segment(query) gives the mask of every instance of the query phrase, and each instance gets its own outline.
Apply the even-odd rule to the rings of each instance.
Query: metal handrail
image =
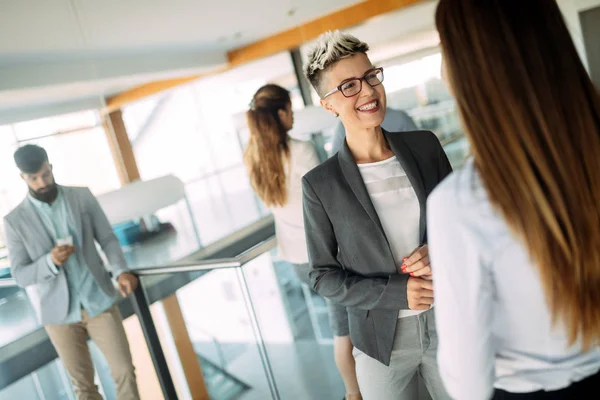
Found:
[[[209,270],[235,268],[240,267],[272,249],[276,247],[277,242],[274,235],[233,258],[211,259],[201,261],[193,263],[178,263],[167,266],[159,267],[152,267],[132,270],[134,273],[140,276],[178,273],[187,272],[193,272]]]
[[[177,263],[167,266],[148,267],[139,269],[134,269],[131,271],[140,276],[156,275],[178,273],[203,271],[221,269],[235,268],[240,267],[268,251],[272,249],[276,246],[276,238],[273,236],[233,258],[213,259],[204,260],[193,263]],[[2,278],[0,281],[0,287],[7,287],[16,286],[16,282],[14,278]]]

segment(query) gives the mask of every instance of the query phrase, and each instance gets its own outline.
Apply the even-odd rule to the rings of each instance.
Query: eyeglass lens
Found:
[[[344,96],[349,97],[357,94],[361,91],[362,87],[362,80],[364,79],[369,85],[373,87],[378,85],[382,83],[383,79],[383,71],[379,70],[373,70],[361,79],[358,78],[350,80],[344,83],[340,88]]]

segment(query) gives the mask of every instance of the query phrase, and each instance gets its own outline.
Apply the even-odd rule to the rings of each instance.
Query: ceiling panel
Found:
[[[337,10],[359,2],[355,0],[222,0],[218,1],[190,0],[1,0],[0,13],[0,57],[10,54],[39,54],[84,51],[139,51],[168,48],[229,49],[284,30]],[[290,10],[294,11],[292,16],[287,15]]]
[[[0,57],[6,57],[6,53],[13,54],[36,52],[61,52],[77,50],[82,48],[81,36],[69,0],[0,0]]]

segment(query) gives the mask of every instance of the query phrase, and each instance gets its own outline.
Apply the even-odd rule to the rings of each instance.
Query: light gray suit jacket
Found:
[[[68,312],[69,304],[69,293],[67,280],[64,269],[59,266],[57,275],[47,265],[47,256],[56,245],[30,200],[26,199],[4,218],[5,233],[12,275],[19,286],[35,290],[37,296],[29,296],[35,309],[39,311],[42,324],[61,324]],[[116,291],[109,272],[115,277],[128,270],[122,250],[109,222],[100,205],[88,188],[70,187],[61,187],[74,221],[76,234],[74,244],[83,257],[91,273],[107,296],[116,296]],[[97,250],[96,242],[99,243],[110,264],[105,266]]]
[[[303,179],[303,201],[306,237],[309,256],[311,286],[320,294],[343,306],[348,308],[350,336],[354,346],[369,356],[389,366],[399,309],[408,309],[407,290],[408,275],[399,273],[389,244],[378,215],[373,205],[357,165],[346,143],[342,149],[335,155],[305,175]],[[447,158],[437,137],[430,131],[419,131],[392,133],[384,132],[388,143],[404,169],[420,203],[420,243],[426,243],[426,199],[431,192],[452,170]]]

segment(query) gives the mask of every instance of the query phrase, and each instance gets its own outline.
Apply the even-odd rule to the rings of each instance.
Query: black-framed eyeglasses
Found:
[[[343,82],[333,90],[327,93],[323,97],[323,99],[333,94],[339,90],[342,94],[342,95],[348,98],[357,95],[362,89],[362,82],[363,80],[372,87],[378,86],[382,83],[384,78],[383,71],[383,67],[378,67],[380,68],[375,68],[369,71],[361,78],[352,78],[347,80]]]

